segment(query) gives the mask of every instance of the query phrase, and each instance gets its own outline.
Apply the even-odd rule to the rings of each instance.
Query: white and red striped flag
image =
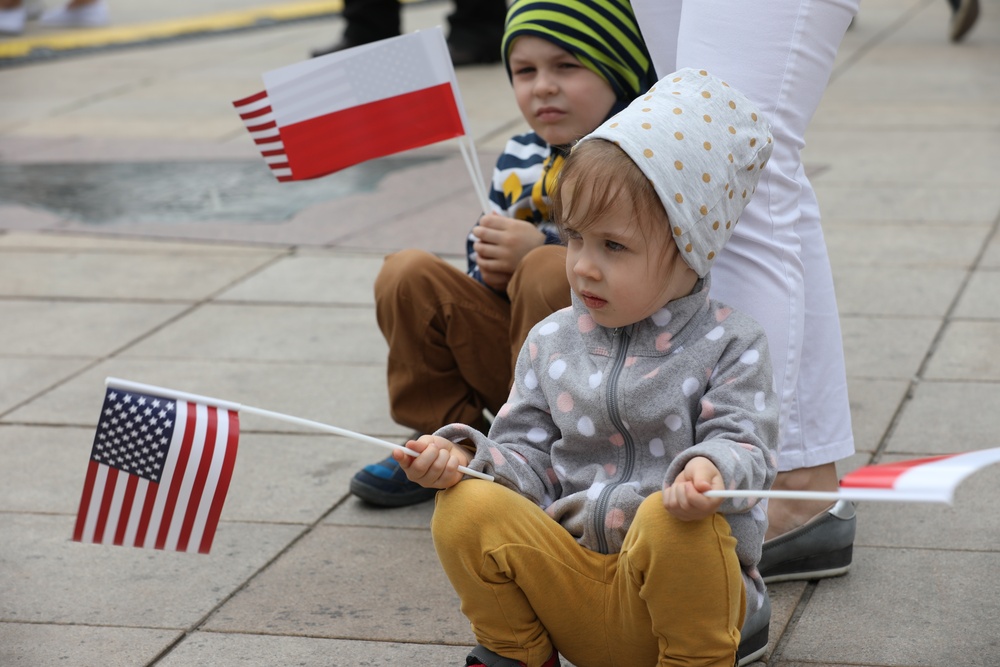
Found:
[[[440,28],[434,28],[347,49],[265,73],[265,90],[233,103],[264,158],[279,182],[316,178],[368,160],[469,134],[450,57]]]
[[[239,432],[238,411],[223,407],[108,386],[95,437],[73,535],[74,541],[142,547],[209,554],[236,461]]]
[[[962,453],[865,466],[845,475],[840,481],[840,489],[834,492],[770,490],[716,490],[705,492],[708,497],[738,497],[828,500],[922,502],[952,503],[955,491],[961,482],[969,476],[986,467],[1000,462],[1000,447]]]

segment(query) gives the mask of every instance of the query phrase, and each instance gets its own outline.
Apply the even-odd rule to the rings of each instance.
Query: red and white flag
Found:
[[[840,482],[840,490],[835,492],[770,490],[722,490],[706,492],[705,496],[727,498],[773,498],[815,500],[926,502],[952,503],[956,489],[964,479],[983,468],[1000,462],[1000,447],[963,453],[866,466],[845,475]]]
[[[270,168],[279,181],[305,180],[322,176],[365,161],[468,134],[450,55],[440,28],[434,28],[351,48],[263,74],[265,90],[233,103]]]
[[[109,386],[95,436],[72,540],[81,542],[120,545],[209,554],[236,461],[239,432],[238,412],[227,408]]]

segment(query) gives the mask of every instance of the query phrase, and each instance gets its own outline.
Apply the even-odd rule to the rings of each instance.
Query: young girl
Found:
[[[706,497],[709,489],[766,489],[774,478],[778,412],[765,336],[757,322],[709,298],[709,269],[751,195],[772,147],[768,123],[746,98],[706,72],[687,69],[671,74],[580,142],[566,161],[555,198],[556,218],[568,242],[566,269],[574,304],[546,318],[531,331],[517,362],[514,387],[487,437],[460,423],[406,444],[420,456],[395,455],[410,479],[428,487],[448,489],[438,495],[432,528],[436,549],[480,644],[467,661],[469,665],[558,665],[558,650],[577,666],[733,665],[745,617],[766,607],[766,592],[756,567],[766,526],[765,512],[757,503]],[[495,474],[497,483],[461,479],[458,464]]]

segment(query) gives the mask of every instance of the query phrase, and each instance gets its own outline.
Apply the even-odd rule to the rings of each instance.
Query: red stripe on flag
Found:
[[[260,109],[253,111],[240,114],[240,118],[244,120],[248,120],[262,116],[272,112],[271,106],[267,106]]]
[[[289,168],[289,164],[286,160],[286,162],[274,163],[269,164],[269,167],[273,170]]]
[[[160,484],[150,481],[147,487],[143,506],[136,534],[134,545],[140,547],[144,546],[146,537],[155,505],[155,501],[160,488]]]
[[[845,475],[839,486],[853,488],[867,488],[890,489],[894,488],[895,482],[902,474],[915,467],[943,459],[952,458],[953,455],[940,456],[867,466]]]
[[[89,511],[90,504],[94,488],[96,477],[100,464],[90,459],[87,471],[79,509],[72,539],[79,542],[83,540],[83,533]]]
[[[248,105],[261,100],[267,98],[267,90],[261,91],[255,94],[239,100],[233,102],[234,107],[240,108],[239,107]]]
[[[173,473],[155,544],[155,549],[164,549],[176,506],[188,461],[190,457],[196,422],[196,404],[187,403],[187,413],[184,433],[176,464]]]
[[[276,131],[274,134],[264,137],[254,139],[254,144],[258,145],[274,143],[281,140],[280,136]]]
[[[225,450],[225,456],[208,516],[207,517],[199,552],[205,554],[209,553],[225,501],[234,468],[238,445],[239,431],[239,421],[237,412],[227,411],[229,418],[228,437]]]
[[[281,149],[275,149],[271,150],[261,151],[261,155],[264,157],[283,156],[285,155],[285,151]]]
[[[122,545],[132,509],[138,483],[139,477],[135,475],[127,475],[126,487],[114,540],[114,545]]]
[[[177,545],[177,551],[187,551],[188,544],[195,521],[214,453],[217,434],[217,408],[208,405],[207,409],[206,430],[201,457],[197,464],[194,482],[187,502],[185,514],[183,518]]]
[[[247,126],[247,130],[250,132],[257,132],[278,127],[276,121],[271,121],[259,125],[251,126]]]
[[[281,137],[291,164],[294,180],[316,178],[368,160],[427,145],[463,135],[464,129],[450,83],[447,83],[335,112],[280,128]]]
[[[104,486],[102,490],[102,495],[93,542],[98,543],[103,542],[103,538],[111,505],[113,499],[114,491],[119,471],[115,468],[108,467]]]

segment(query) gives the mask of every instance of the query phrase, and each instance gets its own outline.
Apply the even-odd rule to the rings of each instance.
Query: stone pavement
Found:
[[[332,17],[0,68],[0,666],[460,665],[472,637],[434,555],[428,530],[431,504],[385,512],[366,507],[346,492],[355,469],[384,455],[380,448],[244,414],[239,460],[211,556],[75,544],[70,538],[106,376],[117,376],[314,419],[394,441],[408,433],[389,419],[384,387],[385,346],[375,324],[370,287],[385,251],[416,245],[461,261],[463,236],[478,210],[456,147],[444,144],[361,166],[316,182],[277,185],[266,172],[229,102],[261,89],[259,73],[303,59],[310,48],[335,40],[343,23]],[[947,3],[942,0],[868,0],[844,43],[829,90],[811,128],[805,156],[820,198],[840,298],[858,452],[842,468],[1000,445],[1000,177],[1000,0],[984,0],[981,22],[961,46],[946,41]],[[1000,666],[1000,513],[1000,466],[966,480],[953,507],[862,503],[853,570],[842,579],[774,585],[769,666]],[[461,69],[458,76],[483,166],[488,170],[505,137],[523,128],[500,66]],[[111,0],[119,26],[240,9],[244,3],[204,0],[169,3]],[[440,24],[450,5],[436,1],[406,8],[406,30]]]

